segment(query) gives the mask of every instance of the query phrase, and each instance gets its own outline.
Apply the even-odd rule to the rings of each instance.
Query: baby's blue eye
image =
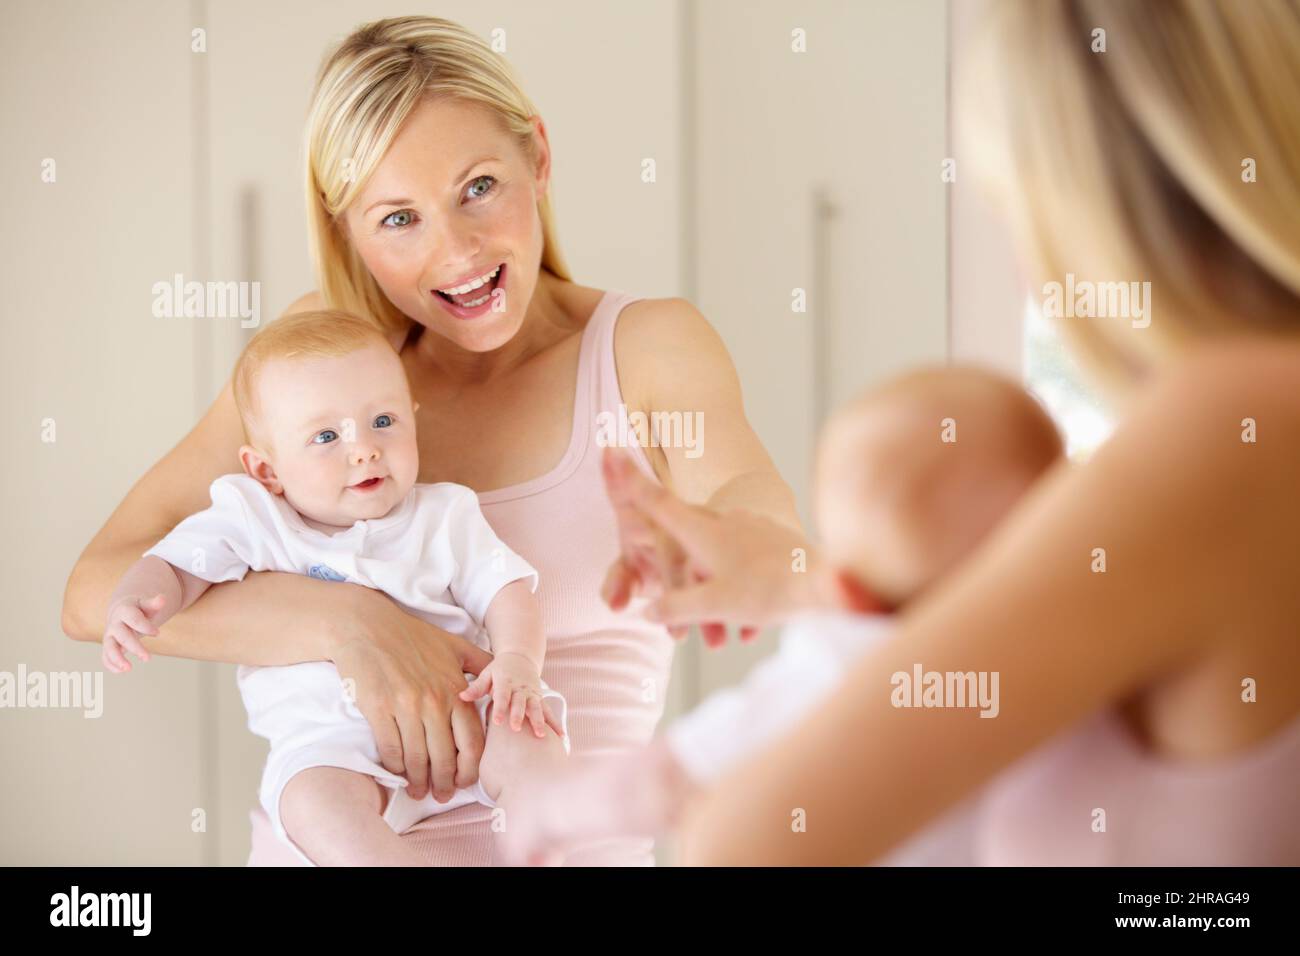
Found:
[[[392,423],[392,417],[386,414],[380,414],[375,420],[375,427],[389,427]]]
[[[381,221],[381,225],[390,228],[401,228],[410,224],[412,217],[412,210],[399,210],[387,216]],[[405,220],[400,222],[389,222],[398,216],[405,217]]]
[[[313,443],[323,444],[331,442],[337,438],[337,434],[334,430],[326,429],[317,434],[313,439]]]

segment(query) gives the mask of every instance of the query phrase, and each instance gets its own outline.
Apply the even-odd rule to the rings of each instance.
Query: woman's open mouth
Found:
[[[503,296],[507,266],[503,262],[484,278],[483,283],[467,291],[450,293],[439,290],[432,290],[433,295],[447,311],[457,318],[470,319],[481,316],[492,308],[496,290],[500,288]]]

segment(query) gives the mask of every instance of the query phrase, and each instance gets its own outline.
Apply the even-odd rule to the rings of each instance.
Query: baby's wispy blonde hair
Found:
[[[392,349],[392,344],[376,324],[356,314],[336,309],[306,311],[287,315],[261,329],[245,347],[232,372],[232,391],[247,441],[255,444],[259,423],[260,410],[257,399],[257,380],[267,364],[275,360],[302,358],[340,357],[377,343]]]

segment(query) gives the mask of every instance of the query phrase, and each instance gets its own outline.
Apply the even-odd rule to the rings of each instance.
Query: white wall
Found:
[[[694,5],[697,104],[693,125],[697,165],[688,204],[695,218],[696,303],[723,335],[739,370],[751,422],[799,499],[802,515],[810,529],[809,476],[820,410],[832,408],[871,383],[917,362],[943,362],[946,354],[946,189],[939,176],[946,138],[945,60],[946,6],[941,0],[787,3],[780,0],[715,0]],[[774,645],[769,633],[751,646],[710,654],[694,643],[685,650],[700,662],[691,689],[694,696],[733,682]],[[808,290],[808,312],[792,312],[792,291]],[[806,53],[791,49],[796,29],[806,38]],[[830,219],[817,217],[819,202],[834,207]]]
[[[192,269],[188,18],[185,7],[165,0],[140,0],[126,18],[110,4],[65,2],[9,5],[0,35],[0,206],[5,212],[0,241],[0,314],[6,346],[0,352],[4,445],[15,457],[3,470],[6,547],[0,550],[5,612],[0,671],[100,671],[99,646],[71,643],[60,631],[63,585],[80,550],[134,482],[194,421],[193,381],[197,334],[192,322],[153,318],[151,286],[156,280]],[[5,775],[0,799],[0,864],[144,862],[192,865],[203,860],[203,840],[189,831],[190,809],[204,805],[200,664],[182,660],[157,660],[126,675],[103,674],[103,717],[91,720],[72,710],[0,709],[0,745]],[[55,182],[41,181],[45,159],[54,159]],[[53,443],[42,439],[46,419],[53,420]]]

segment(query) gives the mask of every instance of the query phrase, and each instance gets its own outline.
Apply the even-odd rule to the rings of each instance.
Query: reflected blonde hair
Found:
[[[231,380],[233,395],[244,429],[246,442],[256,444],[264,436],[260,429],[260,404],[256,385],[262,370],[271,362],[277,360],[344,356],[376,343],[392,351],[392,344],[374,322],[360,316],[337,309],[324,309],[289,314],[264,327],[247,344],[236,363]]]
[[[1289,0],[1166,0],[1150,4],[1114,0],[1001,0],[992,4],[959,88],[958,116],[976,169],[1007,212],[1034,278],[1064,282],[1067,272],[1096,281],[1151,281],[1152,321],[1144,330],[1117,319],[1062,319],[1062,329],[1085,368],[1117,398],[1138,379],[1195,338],[1253,330],[1294,335],[1300,328],[1300,6]],[[1105,29],[1106,52],[1093,52],[1094,29]],[[1256,161],[1257,182],[1242,180],[1246,159]]]
[[[513,135],[522,153],[535,161],[533,129],[529,121],[537,112],[506,61],[476,35],[454,22],[434,17],[412,16],[373,21],[358,28],[328,54],[317,77],[305,132],[306,182],[310,250],[324,304],[373,318],[386,332],[408,333],[413,322],[387,299],[342,231],[337,219],[363,188],[408,116],[428,97],[450,96],[489,107],[506,132]],[[572,278],[559,247],[549,191],[537,203],[543,233],[542,268],[565,280]]]

